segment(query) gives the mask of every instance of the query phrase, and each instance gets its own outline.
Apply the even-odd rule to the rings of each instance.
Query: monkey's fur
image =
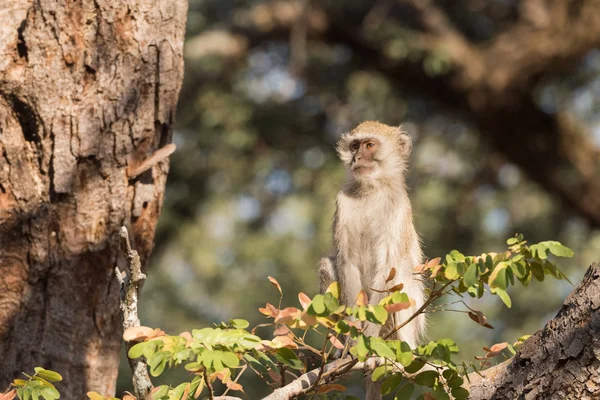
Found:
[[[332,281],[340,282],[342,304],[353,305],[361,289],[367,292],[370,304],[377,304],[385,294],[376,292],[400,283],[404,284],[403,291],[416,302],[416,306],[395,315],[396,324],[400,323],[415,312],[424,302],[423,284],[419,278],[413,275],[413,268],[422,262],[422,252],[418,236],[413,225],[412,211],[405,184],[405,172],[412,145],[411,137],[399,127],[392,127],[376,121],[366,121],[341,137],[337,144],[336,149],[348,172],[348,179],[336,200],[336,210],[333,223],[333,250],[330,257],[322,259],[320,265],[321,292],[325,291]],[[397,337],[415,348],[424,330],[424,316],[420,315],[398,332]],[[385,336],[393,327],[391,315],[385,326],[369,324],[365,327],[365,333],[370,336]],[[367,377],[367,400],[380,399],[379,385],[375,384]],[[396,276],[390,283],[384,284],[392,267],[396,269]]]

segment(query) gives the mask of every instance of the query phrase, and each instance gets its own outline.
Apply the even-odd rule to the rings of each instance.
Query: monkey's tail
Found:
[[[382,398],[381,394],[382,380],[379,380],[375,382],[372,381],[372,373],[368,372],[366,375],[365,386],[366,393],[365,398],[367,400],[381,400]],[[378,363],[377,358],[373,357],[367,361],[368,368],[369,366],[369,371],[372,371],[377,367]]]
[[[369,374],[366,378],[366,395],[365,399],[368,400],[381,400],[382,398],[381,392],[382,380],[376,381],[378,382],[373,382],[371,378],[371,374]]]

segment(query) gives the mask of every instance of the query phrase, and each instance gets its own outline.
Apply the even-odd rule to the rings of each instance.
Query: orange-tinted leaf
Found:
[[[135,327],[131,327],[126,329],[123,334],[123,340],[127,342],[135,340],[144,340],[152,336],[155,330],[152,328],[144,326],[139,326]]]
[[[469,317],[474,321],[482,326],[487,327],[485,328],[493,329],[493,325],[492,327],[487,321],[487,319],[481,311],[474,310],[468,312]]]
[[[298,295],[298,299],[304,311],[305,310],[309,307],[311,303],[311,299],[305,294],[302,292],[301,291]]]
[[[310,326],[318,324],[317,317],[309,314],[305,311],[304,313],[303,311],[301,318],[303,322]]]
[[[388,313],[393,313],[407,309],[411,307],[412,306],[411,302],[404,302],[400,303],[397,303],[386,305],[385,308]]]
[[[278,309],[273,306],[272,304],[268,303],[267,302],[264,308],[259,308],[259,312],[260,312],[266,316],[275,318],[276,317],[278,313]]]
[[[427,264],[427,268],[431,269],[439,265],[442,258],[438,257],[428,261]]]
[[[432,392],[428,392],[423,394],[423,399],[426,400],[437,400],[437,398]]]
[[[13,400],[16,396],[16,389],[11,389],[13,390],[5,391],[5,392],[0,394],[0,400]]]
[[[302,311],[294,307],[288,307],[284,309],[279,311],[275,320],[276,323],[288,323],[294,321],[295,318],[300,315],[301,312]]]
[[[420,274],[424,272],[427,268],[427,265],[425,264],[420,264],[413,268],[413,272]]]
[[[269,281],[277,288],[280,293],[280,295],[283,295],[282,290],[280,285],[276,279],[270,276],[268,276]]]
[[[234,391],[243,391],[243,386],[240,384],[236,382],[231,381],[227,381],[226,384],[228,388]],[[184,399],[186,398],[184,397],[183,397]]]
[[[400,291],[404,288],[404,284],[402,283],[400,283],[396,285],[389,289],[388,288],[388,292],[393,292]]]
[[[387,278],[386,277],[385,283],[387,283],[391,281],[395,278],[396,274],[396,269],[392,267]]]
[[[356,305],[361,306],[368,304],[368,297],[365,291],[363,290],[361,290],[358,295],[356,301]]]
[[[345,348],[344,344],[338,339],[334,335],[330,335],[329,340],[335,348],[340,349],[340,350]]]
[[[277,348],[281,348],[284,347],[292,349],[298,349],[298,345],[288,336],[278,336],[274,338],[272,342],[276,345]]]
[[[188,343],[192,341],[192,336],[190,332],[183,332],[179,334],[179,336],[185,338]]]
[[[434,278],[436,277],[438,273],[441,269],[443,265],[444,264],[440,264],[435,266],[431,269],[431,277]]]
[[[490,349],[490,351],[495,351],[495,352],[504,350],[508,345],[507,341],[502,343],[494,344]]]
[[[122,399],[123,400],[137,400],[137,398],[130,394],[125,394]]]
[[[183,399],[187,399],[188,398],[191,386],[191,385],[192,384],[188,383],[185,388],[185,389],[181,398]],[[122,399],[125,400],[125,399],[126,398]]]
[[[345,391],[346,389],[345,387],[339,384],[331,384],[327,385],[324,385],[318,388],[317,393],[319,394],[323,394],[328,393],[334,391]]]
[[[286,335],[290,332],[288,327],[286,325],[280,324],[279,324],[275,330],[273,334],[275,336],[279,336]]]
[[[272,380],[276,382],[276,383],[280,383],[282,380],[281,376],[277,373],[271,369],[270,370],[269,368],[268,373]]]

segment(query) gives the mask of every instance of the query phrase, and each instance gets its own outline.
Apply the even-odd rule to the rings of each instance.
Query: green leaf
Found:
[[[160,376],[164,371],[166,364],[167,360],[166,359],[162,359],[161,361],[154,365],[150,367],[150,374],[155,377]]]
[[[411,383],[406,383],[397,391],[395,395],[394,400],[410,400],[414,392],[414,385]]]
[[[387,377],[382,384],[381,389],[381,394],[384,395],[389,393],[399,386],[404,378],[402,374],[398,373],[399,374],[393,374]]]
[[[464,382],[464,380],[460,377],[456,376],[451,379],[449,379],[447,383],[450,388],[456,388],[462,386],[462,385]]]
[[[386,343],[382,341],[378,340],[375,340],[371,339],[371,348],[375,353],[381,357],[384,357],[391,360],[395,360],[396,358],[394,351],[388,347]]]
[[[467,269],[465,274],[463,280],[465,286],[470,287],[474,285],[477,281],[477,264],[471,264]]]
[[[223,364],[222,359],[223,352],[219,351],[216,351],[214,355],[213,363],[213,367],[216,372],[222,371],[222,370],[226,369],[225,365]]]
[[[55,400],[60,398],[60,394],[57,389],[54,388],[49,386],[44,386],[39,388],[39,392],[42,397],[46,400]]]
[[[234,328],[239,329],[244,329],[248,327],[249,326],[249,322],[247,320],[241,319],[232,319],[231,322],[231,324]]]
[[[277,371],[278,369],[277,365],[265,354],[264,353],[253,350],[253,355],[259,359],[262,364],[267,366],[273,370],[273,371]]]
[[[496,293],[501,299],[508,308],[511,308],[512,303],[510,298],[506,291],[498,289],[496,289]]]
[[[156,387],[152,392],[152,399],[160,399],[163,397],[167,396],[169,390],[169,386],[167,385],[163,385]]]
[[[396,353],[396,357],[397,361],[401,363],[404,367],[406,367],[410,365],[413,359],[413,354],[411,349],[407,342],[401,342],[400,347],[397,351]]]
[[[199,362],[193,362],[185,365],[184,368],[188,371],[194,372],[199,370],[202,366],[203,365]]]
[[[388,312],[387,311],[383,306],[379,305],[375,305],[373,309],[373,315],[375,319],[378,323],[383,325],[387,320],[388,316]]]
[[[224,365],[230,368],[234,368],[238,366],[239,364],[239,360],[235,353],[226,351],[222,353],[222,361]]]
[[[277,360],[290,367],[297,370],[304,370],[304,365],[298,358],[296,354],[289,348],[280,348],[275,355]]]
[[[500,262],[491,273],[489,280],[490,287],[494,288],[496,287],[506,291],[507,285],[507,277],[506,272],[507,266],[506,262]]]
[[[247,353],[243,355],[245,359],[248,363],[250,363],[252,367],[262,373],[268,373],[268,369],[255,358],[251,355]]]
[[[128,357],[131,359],[136,359],[141,357],[144,353],[147,342],[143,342],[136,344],[129,349],[128,353]]]
[[[432,387],[434,386],[437,379],[438,379],[439,375],[437,371],[424,371],[416,375],[414,379],[417,384],[425,386]]]
[[[557,241],[545,241],[538,244],[543,245],[554,255],[558,257],[571,257],[574,255],[573,251],[569,248],[563,245]]]
[[[509,238],[506,243],[511,246],[518,243],[518,239],[514,237],[513,238]]]
[[[344,334],[350,331],[350,327],[346,321],[345,320],[341,320],[337,322],[334,328],[334,329],[336,332]]]
[[[171,396],[172,399],[177,399],[177,400],[181,399],[188,383],[186,382],[184,382],[173,389]]]
[[[367,355],[369,352],[369,348],[367,344],[368,339],[363,335],[360,335],[355,346],[353,346],[359,359],[364,359]]]
[[[448,264],[444,272],[445,277],[450,280],[454,280],[459,278],[461,276],[460,275],[458,271],[457,266],[455,263],[452,263]]]
[[[334,297],[332,293],[326,293],[324,296],[324,303],[326,310],[330,313],[334,312],[339,308],[339,304],[338,300]]]
[[[321,315],[325,313],[326,309],[325,303],[324,301],[325,299],[323,295],[319,294],[314,297],[312,302],[308,309],[308,313],[314,315]]]
[[[421,360],[416,359],[414,360],[413,360],[411,364],[405,368],[405,371],[409,373],[414,373],[420,370],[425,364],[425,362]]]
[[[544,280],[545,276],[544,271],[542,265],[536,262],[535,262],[531,264],[531,272],[535,279],[541,282]]]
[[[469,396],[469,392],[467,389],[460,387],[456,387],[451,390],[451,395],[457,399],[467,399]]]
[[[373,374],[372,372],[371,378],[373,382],[377,381],[383,377],[390,368],[385,365],[381,365],[374,369]]]
[[[50,382],[58,382],[62,381],[63,378],[60,374],[56,372],[51,370],[47,370],[39,367],[35,367],[34,369],[37,375],[46,380]]]

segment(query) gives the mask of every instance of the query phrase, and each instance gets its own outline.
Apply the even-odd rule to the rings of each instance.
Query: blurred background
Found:
[[[434,258],[455,249],[467,254],[505,250],[505,240],[519,231],[531,242],[556,239],[574,250],[576,256],[559,264],[576,285],[592,261],[600,261],[600,52],[596,1],[495,0],[257,1],[231,0],[191,0],[187,26],[185,80],[181,95],[174,140],[179,150],[174,154],[148,280],[142,296],[142,324],[161,328],[172,334],[242,317],[255,325],[265,321],[256,308],[279,298],[266,276],[274,276],[284,288],[284,304],[297,306],[296,294],[301,291],[313,296],[318,290],[316,269],[320,257],[328,254],[335,196],[344,181],[344,171],[333,149],[338,136],[364,120],[375,119],[391,125],[402,124],[415,140],[408,178],[418,231],[427,257]],[[509,290],[514,305],[509,311],[496,296],[470,303],[487,315],[494,331],[477,326],[465,314],[437,313],[430,316],[429,338],[453,337],[461,348],[461,358],[470,362],[482,347],[536,332],[555,314],[572,287],[568,282],[549,280]],[[261,398],[267,387],[249,378],[243,382],[250,398]],[[121,391],[131,386],[126,364],[120,379]]]

